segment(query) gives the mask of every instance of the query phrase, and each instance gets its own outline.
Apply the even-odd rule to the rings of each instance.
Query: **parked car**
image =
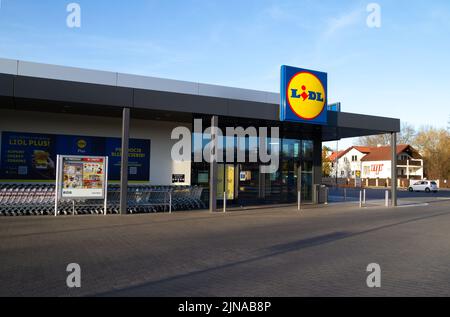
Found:
[[[432,192],[436,193],[438,190],[438,186],[436,182],[434,181],[418,181],[410,186],[409,189],[410,192],[419,191]]]

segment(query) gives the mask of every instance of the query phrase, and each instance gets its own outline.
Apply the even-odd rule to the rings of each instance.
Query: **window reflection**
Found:
[[[302,155],[304,159],[312,160],[313,156],[313,141],[309,140],[304,140],[302,143]]]
[[[234,165],[234,184],[235,192],[230,205],[246,205],[270,203],[294,203],[297,199],[298,186],[301,185],[302,201],[311,201],[312,197],[313,169],[313,161],[314,141],[307,139],[286,137],[280,130],[280,161],[278,171],[268,174],[261,173],[261,166],[266,165],[262,162],[248,162],[252,154],[258,154],[259,137],[223,137],[224,157],[224,163]],[[192,177],[193,185],[203,186],[208,192],[210,182],[205,180],[209,173],[209,164],[192,162]],[[238,162],[238,150],[245,152],[245,162]],[[198,144],[193,145],[193,154],[202,150]],[[269,135],[266,140],[269,147],[273,141]],[[203,147],[210,141],[204,139],[202,143]],[[227,151],[233,155],[227,159]],[[233,125],[240,126],[235,121]],[[224,132],[227,127],[221,127]],[[259,161],[259,155],[255,156]],[[209,197],[206,193],[204,197]]]

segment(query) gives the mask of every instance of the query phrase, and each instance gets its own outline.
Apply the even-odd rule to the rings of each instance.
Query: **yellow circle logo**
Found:
[[[78,139],[77,145],[80,149],[84,149],[87,145],[87,142],[85,140],[81,139],[79,141]]]
[[[317,118],[322,112],[325,106],[326,100],[325,90],[323,84],[314,74],[307,72],[300,72],[293,76],[288,85],[287,90],[287,100],[290,107],[295,114],[302,119],[309,120]]]

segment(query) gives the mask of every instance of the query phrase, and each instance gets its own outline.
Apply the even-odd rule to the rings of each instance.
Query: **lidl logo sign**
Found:
[[[87,144],[87,142],[85,140],[81,139],[79,140],[78,140],[77,144],[78,148],[82,149],[86,148]]]
[[[306,120],[311,120],[319,116],[323,109],[325,104],[325,90],[321,82],[314,74],[307,72],[300,72],[293,76],[288,85],[287,92],[288,93],[287,98],[288,103],[294,113],[299,117]]]
[[[286,66],[282,66],[281,73],[281,99],[280,120],[285,121],[292,121],[313,123],[320,124],[327,124],[327,74],[325,73],[297,68]]]

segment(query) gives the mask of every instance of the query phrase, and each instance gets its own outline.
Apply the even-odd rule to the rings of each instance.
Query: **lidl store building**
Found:
[[[130,184],[143,184],[175,186],[195,185],[204,187],[210,208],[214,210],[223,198],[222,190],[226,190],[228,203],[242,206],[270,203],[290,203],[296,201],[299,188],[304,201],[316,202],[313,187],[322,181],[322,142],[367,135],[390,133],[395,147],[397,133],[400,129],[400,120],[396,119],[336,111],[327,107],[326,76],[322,73],[284,69],[282,76],[282,94],[222,86],[51,65],[4,59],[0,59],[0,106],[1,158],[0,183],[37,183],[54,182],[55,174],[53,163],[58,154],[100,155],[109,157],[109,181],[119,183],[123,190]],[[204,127],[219,127],[224,131],[229,127],[278,127],[280,156],[279,169],[272,173],[261,173],[262,162],[239,162],[225,158],[223,162],[174,161],[170,153],[177,140],[171,140],[172,129],[183,126],[193,132],[194,119],[201,119]],[[302,101],[306,103],[314,101],[323,102],[318,113],[303,116],[295,111]],[[301,77],[305,73],[311,74],[320,81],[305,85]],[[42,154],[49,158],[45,164],[37,162]],[[198,149],[194,143],[192,154]],[[251,151],[246,142],[246,152]]]

